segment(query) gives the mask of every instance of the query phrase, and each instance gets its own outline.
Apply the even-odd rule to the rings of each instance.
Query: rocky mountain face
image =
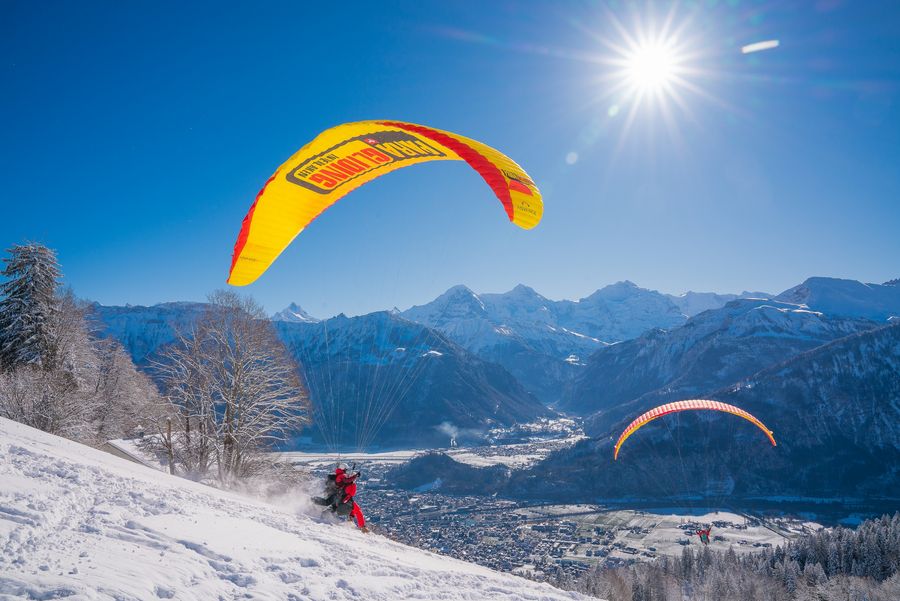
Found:
[[[612,342],[631,338],[651,328],[677,326],[686,319],[674,302],[665,295],[638,287],[629,281],[605,287],[578,301],[551,301],[522,284],[504,294],[476,294],[464,286],[454,287],[430,303],[412,308],[402,313],[403,317],[437,329],[462,346],[487,360],[501,364],[521,381],[524,386],[548,404],[557,402],[564,385],[578,374],[587,356]]]
[[[445,446],[451,432],[474,441],[487,427],[531,420],[549,412],[534,396],[586,417],[585,427],[597,440],[575,446],[565,462],[548,463],[550,472],[535,472],[537,480],[554,477],[593,478],[597,465],[608,471],[605,456],[619,428],[648,408],[678,398],[719,396],[760,414],[781,439],[805,442],[776,457],[757,433],[714,415],[680,414],[671,433],[662,419],[646,427],[658,436],[637,438],[660,454],[669,475],[681,473],[681,465],[671,464],[671,437],[696,430],[707,448],[715,448],[716,461],[706,461],[705,469],[717,477],[702,477],[722,489],[764,490],[764,483],[736,477],[734,466],[749,455],[731,441],[744,441],[774,466],[792,470],[777,457],[801,458],[804,453],[824,466],[840,457],[839,437],[847,436],[846,447],[859,450],[859,471],[880,482],[894,481],[869,465],[876,453],[890,457],[897,420],[868,410],[892,395],[891,382],[898,380],[890,340],[897,330],[880,330],[900,317],[900,286],[894,281],[878,285],[826,278],[812,278],[771,300],[738,298],[716,307],[727,295],[684,295],[683,301],[623,282],[600,290],[581,301],[552,301],[522,285],[505,294],[476,294],[464,287],[455,287],[431,303],[405,311],[316,321],[295,305],[278,314],[275,328],[301,364],[321,413],[316,437],[342,440],[342,445]],[[156,349],[172,340],[174,330],[188,328],[204,309],[198,303],[168,303],[151,307],[94,307],[100,328],[121,340],[138,363],[145,365]],[[817,440],[822,429],[780,411],[796,405],[828,428],[828,438]],[[764,386],[771,403],[744,396]],[[885,443],[881,451],[859,445],[874,438]],[[659,475],[631,476],[658,485]],[[628,492],[605,480],[612,492]],[[777,371],[790,364],[792,376]],[[686,317],[709,304],[711,308]]]
[[[311,434],[318,440],[346,449],[362,446],[400,447],[448,446],[450,437],[446,431],[462,432],[460,442],[477,437],[488,428],[530,421],[552,413],[501,366],[484,361],[435,331],[385,311],[355,318],[340,316],[324,321],[313,320],[296,306],[279,315],[289,318],[273,322],[279,335],[301,365],[317,411],[317,424],[312,432],[297,433],[297,437]],[[97,329],[121,341],[139,366],[147,367],[159,349],[174,340],[176,330],[188,331],[205,310],[203,303],[166,303],[150,307],[92,307]]]
[[[555,401],[562,383],[570,379],[577,372],[581,360],[605,344],[596,338],[561,326],[553,310],[555,304],[529,288],[520,286],[505,294],[477,295],[464,286],[456,286],[426,305],[414,307],[401,314],[405,318],[438,330],[456,343],[486,360],[502,365],[527,388],[547,404]]]
[[[288,307],[276,313],[271,317],[272,321],[281,322],[317,323],[320,320],[310,315],[301,307],[295,303],[291,303]]]
[[[654,291],[641,288],[630,282],[626,281],[604,287],[577,301],[564,300],[556,301],[549,300],[527,286],[521,285],[504,294],[476,294],[464,286],[456,286],[426,305],[415,306],[401,314],[408,319],[435,327],[459,339],[460,343],[477,351],[492,343],[484,337],[498,328],[507,327],[517,332],[533,330],[541,341],[547,336],[557,335],[565,347],[579,344],[589,348],[586,338],[596,341],[612,342],[632,338],[649,329],[657,327],[671,327],[684,323],[685,317],[669,296]]]
[[[577,301],[557,301],[556,310],[560,323],[571,330],[581,332],[607,342],[615,342],[633,338],[650,329],[657,328],[670,328],[684,323],[685,317],[669,297],[656,291],[641,288],[629,281],[624,281],[601,288],[589,296]]]
[[[780,433],[777,462],[756,462],[760,482],[791,470],[791,466],[797,466],[790,477],[795,490],[811,490],[823,495],[845,494],[851,496],[867,495],[900,497],[900,323],[840,339],[769,368],[714,395],[725,402],[751,408],[771,422],[770,428]]]
[[[429,303],[411,308],[401,313],[404,318],[436,329],[461,346],[485,360],[502,365],[531,392],[547,404],[556,404],[565,385],[577,376],[587,357],[612,342],[633,338],[651,328],[670,328],[682,324],[688,317],[704,310],[718,308],[733,299],[752,294],[728,295],[689,292],[678,297],[641,288],[626,280],[606,287],[578,301],[551,301],[523,284],[503,294],[477,294],[465,286],[455,286]],[[272,316],[274,321],[313,323],[317,321],[295,303]]]
[[[739,506],[744,503],[805,501],[836,499],[852,504],[854,499],[866,499],[869,504],[894,504],[900,499],[900,323],[842,337],[767,368],[706,396],[749,410],[772,430],[779,446],[773,447],[762,433],[749,422],[726,413],[703,411],[674,413],[647,424],[626,441],[617,460],[613,461],[613,446],[620,433],[642,409],[636,401],[629,404],[627,415],[611,412],[596,414],[590,425],[591,438],[556,453],[525,471],[495,475],[489,482],[479,481],[475,468],[441,469],[440,475],[429,471],[435,460],[414,462],[394,475],[396,482],[415,487],[441,476],[443,485],[459,494],[500,494],[514,497],[573,502],[664,500],[678,507]]]
[[[653,330],[633,339],[599,350],[593,355],[563,395],[560,408],[581,415],[610,410],[626,412],[625,403],[636,401],[635,407],[647,409],[670,400],[699,397],[793,356],[844,336],[877,327],[877,323],[864,318],[848,317],[832,317],[789,303],[755,299],[738,299],[721,308],[700,313],[681,326],[670,330]]]
[[[276,322],[279,335],[301,364],[312,397],[317,403],[317,426],[313,436],[329,444],[351,449],[379,446],[410,447],[447,447],[453,431],[461,443],[480,439],[488,428],[530,421],[552,413],[501,366],[482,360],[436,331],[388,312],[380,312],[353,318],[340,316],[314,324]]]

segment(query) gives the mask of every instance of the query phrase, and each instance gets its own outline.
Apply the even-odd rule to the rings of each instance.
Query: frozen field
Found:
[[[756,518],[728,512],[695,513],[690,515],[664,510],[658,512],[627,510],[614,510],[594,505],[552,505],[532,508],[520,508],[515,512],[526,516],[529,521],[553,516],[557,521],[575,523],[575,533],[566,538],[577,543],[569,545],[565,557],[591,563],[592,556],[597,563],[608,557],[622,559],[650,558],[660,555],[679,555],[685,545],[700,545],[699,538],[695,533],[700,527],[712,526],[710,549],[724,551],[731,547],[738,553],[747,553],[782,544],[788,539],[821,528],[819,524],[813,522],[783,519],[762,521]],[[597,557],[597,551],[606,551]]]

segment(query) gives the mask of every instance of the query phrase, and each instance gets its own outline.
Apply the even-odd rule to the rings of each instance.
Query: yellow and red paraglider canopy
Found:
[[[477,141],[448,132],[414,124],[395,121],[363,121],[340,125],[322,132],[277,169],[260,191],[244,220],[234,250],[228,283],[238,286],[250,284],[266,270],[300,232],[330,206],[349,193],[367,182],[402,167],[433,160],[464,160],[481,175],[500,201],[510,221],[526,230],[535,227],[542,217],[543,205],[539,190],[527,173],[507,156]]]
[[[711,410],[729,413],[750,421],[766,434],[772,445],[776,447],[776,442],[771,431],[759,420],[748,412],[733,405],[711,400],[692,399],[679,401],[662,405],[644,413],[638,417],[623,431],[614,447],[614,459],[617,459],[620,448],[625,441],[629,437],[640,428],[652,421],[670,413],[691,410]]]

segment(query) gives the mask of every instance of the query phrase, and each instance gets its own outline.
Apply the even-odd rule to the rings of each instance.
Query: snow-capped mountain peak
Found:
[[[510,299],[526,300],[546,302],[549,302],[547,298],[537,292],[532,288],[523,284],[519,284],[513,288],[500,296]]]
[[[271,318],[272,321],[278,321],[298,323],[318,323],[320,320],[312,316],[296,303],[292,302],[288,307],[274,314]]]
[[[620,302],[651,291],[640,287],[628,280],[624,280],[616,283],[605,286],[597,290],[589,296],[582,299],[578,302],[594,301],[601,300],[609,302]]]
[[[484,305],[479,296],[465,285],[457,285],[450,288],[436,299],[436,302],[440,302],[449,304],[454,303],[469,305],[483,309]]]
[[[455,286],[430,303],[412,308],[402,313],[405,318],[437,329],[462,346],[483,358],[501,364],[523,382],[529,389],[547,402],[553,402],[563,384],[582,363],[568,360],[571,356],[586,357],[605,345],[605,340],[620,340],[636,336],[651,327],[671,327],[683,323],[685,318],[673,303],[660,293],[644,289],[626,281],[601,289],[582,301],[553,301],[543,296],[530,287],[520,284],[508,292],[476,294],[465,286]]]

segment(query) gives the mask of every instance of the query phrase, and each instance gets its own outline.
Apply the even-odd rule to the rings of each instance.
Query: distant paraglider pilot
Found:
[[[696,533],[699,537],[701,542],[705,545],[709,544],[710,537],[711,527],[707,527],[707,529],[703,530],[697,530]]]
[[[359,529],[364,532],[368,532],[363,514],[360,507],[354,500],[357,490],[356,480],[360,477],[361,472],[349,473],[349,467],[344,463],[339,463],[334,473],[328,475],[326,483],[325,496],[321,497],[313,497],[313,502],[319,505],[329,507],[335,514],[355,521]]]

